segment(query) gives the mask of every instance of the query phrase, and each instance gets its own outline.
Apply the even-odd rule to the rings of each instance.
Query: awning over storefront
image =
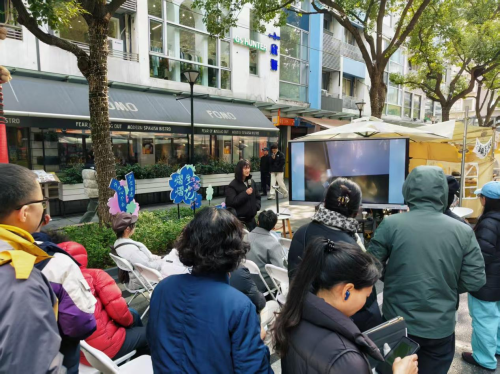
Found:
[[[345,120],[340,120],[323,118],[307,117],[301,117],[301,120],[315,125],[318,125],[324,128],[328,129],[338,127],[346,124],[350,122],[351,121]]]
[[[89,129],[88,86],[83,84],[20,76],[15,76],[10,85],[4,85],[3,91],[4,95],[5,113],[8,119],[8,125],[45,128],[82,129]],[[109,88],[109,112],[112,130],[176,133],[189,133],[191,120],[190,107],[190,98],[179,100],[174,95]],[[195,132],[199,134],[217,134],[259,136],[273,136],[277,130],[256,106],[205,99],[195,99],[194,106]]]

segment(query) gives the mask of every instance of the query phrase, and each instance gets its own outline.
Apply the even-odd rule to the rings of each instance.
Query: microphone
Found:
[[[250,178],[248,181],[247,179],[247,185],[249,189],[251,187],[251,183],[252,181]]]

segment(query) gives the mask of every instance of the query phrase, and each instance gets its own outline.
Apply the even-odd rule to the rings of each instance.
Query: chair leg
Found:
[[[129,306],[136,297],[137,297],[137,292],[136,294],[135,292],[133,296],[127,304]]]
[[[150,307],[149,305],[141,317],[141,321],[143,319],[149,310],[150,308]]]

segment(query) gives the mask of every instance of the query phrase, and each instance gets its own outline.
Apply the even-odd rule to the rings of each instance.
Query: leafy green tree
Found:
[[[475,105],[476,116],[478,121],[479,126],[488,126],[492,125],[492,117],[494,113],[500,106],[500,96],[499,92],[500,88],[500,69],[486,74],[484,76],[477,80],[477,87]]]
[[[413,30],[429,5],[438,0],[341,0],[318,0],[310,3],[315,13],[330,14],[338,23],[352,33],[360,50],[367,68],[371,83],[369,91],[372,115],[381,118],[387,93],[387,86],[384,80],[384,72],[391,56],[400,48]],[[194,6],[205,9],[204,20],[210,33],[217,35],[224,35],[230,27],[235,27],[238,16],[244,5],[250,3],[253,7],[253,14],[259,25],[253,25],[255,29],[264,30],[264,24],[273,22],[277,27],[286,24],[287,11],[293,11],[304,14],[309,12],[296,11],[292,6],[297,0],[194,0]],[[385,16],[391,16],[395,22],[393,35],[388,35],[384,30],[384,20]]]
[[[430,8],[422,18],[409,39],[407,45],[412,54],[409,59],[413,68],[411,72],[405,76],[398,74],[391,75],[390,79],[393,83],[405,85],[411,89],[422,89],[430,99],[441,104],[443,121],[449,120],[451,107],[458,101],[466,97],[472,93],[477,82],[481,82],[483,78],[500,66],[500,16],[499,12],[500,2],[496,0],[473,0],[464,2],[459,0],[446,0]]]
[[[108,188],[110,180],[116,176],[115,167],[115,160],[112,149],[108,104],[108,92],[107,63],[108,51],[107,41],[110,19],[115,12],[126,0],[111,0],[109,3],[105,0],[11,0],[17,12],[17,21],[24,26],[41,41],[49,45],[58,47],[75,55],[79,69],[88,82],[89,88],[89,104],[91,131],[99,191],[99,200],[98,213],[101,223],[110,223],[110,217],[107,205],[107,200],[113,192]],[[68,25],[77,16],[82,16],[88,26],[89,46],[89,52],[71,42],[56,36],[46,31],[43,26],[47,25],[53,30],[57,30]]]

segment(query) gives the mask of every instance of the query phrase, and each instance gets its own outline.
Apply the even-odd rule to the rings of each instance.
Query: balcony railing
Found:
[[[325,96],[327,95],[322,95],[321,102],[321,109],[336,112],[342,112],[342,99],[338,98],[338,94],[331,94],[333,95]]]
[[[139,55],[136,53],[129,52],[125,52],[114,50],[109,50],[109,57],[112,57],[120,59],[127,61],[139,62]],[[85,43],[74,41],[70,41],[73,43],[88,53],[89,53],[89,45]]]
[[[343,108],[348,109],[358,110],[356,103],[362,101],[362,99],[354,98],[356,97],[347,96],[343,96],[342,98],[343,104]]]
[[[340,57],[344,56],[357,61],[364,62],[361,52],[358,47],[346,43],[333,37],[332,33],[325,32],[323,36],[323,67],[331,70],[338,71],[340,70]]]
[[[18,26],[9,25],[9,24],[0,23],[0,26],[6,27],[7,31],[7,38],[18,40],[23,40],[23,36],[22,27]]]
[[[127,0],[120,6],[119,11],[121,11],[123,13],[136,13],[137,9],[137,0]],[[112,2],[110,1],[112,0],[107,0],[108,3]]]

